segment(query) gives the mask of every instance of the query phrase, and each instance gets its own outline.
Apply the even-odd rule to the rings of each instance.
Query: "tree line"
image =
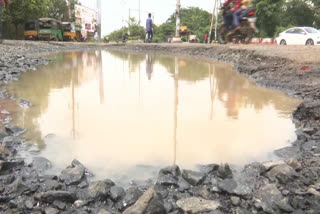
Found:
[[[259,36],[264,37],[276,37],[279,33],[288,28],[295,26],[306,26],[313,27],[319,29],[320,27],[320,0],[254,0],[254,6],[256,9],[257,22],[257,26],[260,31]]]
[[[257,37],[276,37],[279,33],[288,28],[295,26],[308,26],[320,29],[320,0],[254,0],[253,5],[256,11],[257,23],[257,27],[259,30]],[[200,42],[204,42],[204,35],[209,32],[212,14],[197,7],[181,8],[181,25],[187,26],[190,33],[197,36]],[[175,18],[175,13],[173,13],[167,20],[166,22],[158,26],[154,25],[154,42],[166,42],[168,38],[174,36],[176,23]],[[140,24],[131,20],[128,25],[118,30],[114,31],[108,35],[110,40],[121,40],[122,37],[129,29],[131,38],[139,38],[143,40],[145,37],[144,23]],[[220,12],[218,19],[218,25],[222,25],[222,16]],[[137,30],[130,30],[132,28]]]
[[[65,0],[9,0],[9,9],[3,9],[2,14],[2,20],[4,28],[3,31],[5,38],[16,38],[20,37],[23,32],[23,28],[24,24],[27,20],[34,20],[40,18],[53,18],[62,21],[69,21],[68,6]],[[78,0],[69,0],[72,13],[71,16],[72,18],[71,22],[75,20],[74,13],[74,5],[79,3]]]

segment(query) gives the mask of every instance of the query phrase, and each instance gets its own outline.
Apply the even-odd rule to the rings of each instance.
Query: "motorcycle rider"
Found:
[[[242,0],[241,3],[241,7],[236,11],[232,14],[234,15],[233,18],[234,31],[238,30],[240,27],[240,21],[242,18],[247,16],[248,14],[252,9],[252,0]]]
[[[225,15],[224,20],[225,23],[228,29],[233,28],[231,27],[236,27],[231,25],[234,23],[235,18],[237,18],[237,14],[236,16],[235,13],[241,6],[241,0],[228,0],[224,3],[223,8],[225,8],[231,3],[232,3],[234,7]]]
[[[252,0],[242,0],[242,7],[241,5],[242,9],[246,10],[240,15],[239,19],[240,18],[241,19],[247,16],[248,16],[249,12],[251,12],[253,9],[252,4]]]

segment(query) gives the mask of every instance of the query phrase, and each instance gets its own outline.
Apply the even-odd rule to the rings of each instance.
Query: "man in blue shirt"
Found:
[[[150,42],[151,42],[153,38],[153,34],[152,30],[153,26],[153,22],[151,17],[151,13],[149,13],[148,16],[148,18],[146,22],[146,30],[148,35],[147,37],[147,41]]]

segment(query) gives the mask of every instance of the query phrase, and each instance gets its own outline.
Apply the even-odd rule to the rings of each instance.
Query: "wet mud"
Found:
[[[231,63],[237,71],[256,81],[260,85],[281,90],[294,97],[301,98],[302,102],[292,116],[296,126],[298,139],[291,146],[274,151],[282,159],[274,162],[249,164],[240,170],[225,164],[214,163],[200,166],[197,171],[185,170],[175,166],[171,166],[161,169],[158,174],[156,182],[144,181],[133,183],[130,188],[124,189],[108,179],[99,181],[91,182],[92,173],[76,159],[58,175],[48,175],[43,173],[52,166],[50,162],[41,156],[28,162],[19,155],[23,147],[33,146],[18,136],[27,131],[18,127],[7,125],[0,133],[1,140],[0,153],[0,212],[5,213],[141,213],[319,213],[320,209],[320,86],[320,67],[318,62],[296,61],[284,56],[279,58],[279,52],[274,56],[249,48],[232,48],[223,46],[177,45],[137,45],[111,46],[102,47],[108,50],[119,50],[191,56],[207,60],[216,60]],[[33,68],[39,65],[49,63],[46,59],[33,55],[29,53],[50,52],[96,48],[90,46],[74,47],[70,45],[41,44],[17,42],[14,44],[5,44],[0,46],[1,82],[1,99],[15,99],[6,92],[6,83],[17,80],[20,73]],[[28,102],[15,100],[24,107],[28,107]]]

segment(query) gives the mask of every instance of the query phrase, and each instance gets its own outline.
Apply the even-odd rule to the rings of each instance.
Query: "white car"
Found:
[[[317,30],[313,28],[309,27],[295,27],[287,30],[279,34],[279,35],[276,39],[277,44],[280,45],[320,45],[320,32]]]

